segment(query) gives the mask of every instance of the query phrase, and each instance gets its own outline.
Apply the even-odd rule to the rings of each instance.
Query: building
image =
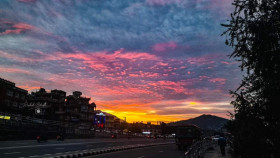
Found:
[[[94,129],[93,127],[94,125],[94,120],[96,104],[94,103],[89,103],[90,99],[91,98],[83,97],[82,96],[82,92],[76,91],[74,91],[73,94],[66,97],[66,107],[65,105],[66,111],[66,121],[73,123],[76,125],[76,129],[75,133],[82,134],[88,134],[89,130]]]
[[[106,117],[105,125],[105,129],[108,131],[113,131],[114,129],[114,124],[115,120],[114,122],[116,116],[113,115],[109,113],[105,113]]]
[[[5,113],[9,113],[16,114],[20,113],[26,102],[26,97],[28,93],[29,92],[25,90],[17,87],[16,88],[15,83],[9,81],[4,79],[0,78],[0,112]]]
[[[162,130],[160,125],[155,125],[150,123],[152,122],[147,122],[147,124],[144,124],[143,128],[142,129],[142,133],[148,133],[152,135],[158,135],[162,133]]]
[[[35,117],[49,120],[64,121],[66,116],[65,107],[66,92],[65,92],[61,90],[52,90],[48,93],[44,88],[40,88],[40,90],[36,92],[32,92],[27,98],[27,108],[26,112],[29,112],[24,115],[30,115],[28,116],[35,114]]]
[[[121,126],[121,122],[124,122],[122,120],[117,117],[115,117],[114,120],[114,129],[119,130],[120,130]]]
[[[13,136],[23,137],[23,135],[29,138],[33,138],[40,133],[44,131],[54,138],[59,133],[65,133],[69,137],[76,137],[80,135],[87,137],[94,136],[94,120],[96,105],[95,103],[90,103],[91,98],[83,97],[81,92],[76,91],[71,95],[67,96],[65,91],[55,89],[47,92],[44,88],[40,88],[38,91],[28,94],[28,91],[22,89],[15,86],[15,83],[0,78],[0,123],[6,125],[3,133],[9,133],[10,130],[17,130],[18,134]],[[104,123],[105,125],[105,118]]]

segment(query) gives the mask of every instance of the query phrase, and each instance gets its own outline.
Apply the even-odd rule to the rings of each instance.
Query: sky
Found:
[[[191,118],[204,114],[210,114],[228,118],[228,111],[233,112],[233,107],[229,102],[233,100],[228,90],[235,90],[238,86],[242,76],[237,62],[229,57],[233,49],[225,45],[225,37],[220,35],[226,30],[219,24],[226,23],[232,9],[231,0],[0,0],[0,77],[16,83],[16,85],[31,92],[43,87],[48,90],[59,89],[66,91],[68,95],[77,90],[81,91],[85,97],[91,97],[91,101],[97,103],[97,108],[116,115],[122,119],[126,117],[127,122],[144,121],[174,121]]]

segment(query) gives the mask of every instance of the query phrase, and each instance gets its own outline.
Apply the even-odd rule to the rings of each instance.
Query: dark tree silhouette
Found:
[[[133,133],[141,133],[142,132],[141,127],[142,126],[138,123],[132,123],[134,124],[130,124],[128,128],[130,132],[131,131]]]
[[[280,157],[280,83],[280,0],[234,0],[233,4],[235,7],[228,24],[221,24],[228,29],[223,35],[227,36],[226,44],[234,48],[234,52],[230,55],[242,63],[240,67],[242,71],[246,71],[240,86],[237,90],[231,92],[235,99],[232,103],[236,111],[232,115],[232,119],[227,126],[229,130],[234,136],[233,146],[236,154],[244,158],[251,157],[266,158],[275,157]]]

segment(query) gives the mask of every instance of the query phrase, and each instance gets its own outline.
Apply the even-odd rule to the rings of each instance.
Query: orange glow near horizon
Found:
[[[192,117],[193,116],[187,117],[182,118],[182,116],[178,115],[168,115],[166,116],[156,115],[152,112],[148,113],[150,112],[144,113],[146,112],[136,112],[128,111],[130,112],[124,111],[116,111],[104,109],[102,111],[112,114],[123,120],[125,120],[125,118],[128,123],[139,122],[144,122],[142,123],[151,122],[155,124],[157,122],[173,122],[185,119],[188,119]]]
[[[145,123],[147,122],[151,122],[155,124],[158,122],[166,122],[166,123],[189,119],[200,116],[200,115],[205,114],[215,115],[221,117],[229,119],[229,117],[226,112],[222,113],[212,113],[213,108],[209,107],[203,104],[204,103],[193,102],[189,102],[190,107],[191,106],[195,106],[197,107],[193,108],[195,112],[193,112],[187,113],[188,111],[186,107],[174,107],[174,109],[179,109],[179,111],[184,111],[185,109],[187,114],[171,114],[173,113],[168,114],[168,109],[169,107],[165,109],[167,112],[166,114],[160,114],[160,112],[155,109],[149,109],[149,108],[145,110],[141,108],[137,109],[122,109],[126,106],[122,106],[122,108],[118,109],[107,109],[105,108],[100,110],[114,115],[123,120],[125,120],[130,123],[137,122],[141,122]],[[217,105],[221,104],[221,105],[225,103],[209,103],[210,106],[213,104]]]

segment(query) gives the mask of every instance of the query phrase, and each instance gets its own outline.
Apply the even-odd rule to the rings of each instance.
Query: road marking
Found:
[[[64,149],[66,148],[55,148],[58,150]]]
[[[75,143],[71,143],[55,144],[51,144],[39,145],[35,145],[19,146],[15,146],[5,147],[1,147],[0,150],[9,149],[24,148],[40,147],[44,147],[59,146],[67,146],[76,145],[91,144],[106,143],[117,143],[114,141],[105,141],[101,142],[87,142]],[[121,141],[124,142],[126,141]]]
[[[102,157],[104,155],[111,155],[117,153],[122,153],[127,151],[122,150],[120,151],[118,151],[106,153],[102,153]],[[131,149],[132,150],[145,150],[143,149],[150,147],[148,146],[142,146],[145,148]],[[93,150],[89,150],[92,151],[98,151],[103,149],[101,148],[97,148]],[[170,145],[171,143],[167,144],[162,144],[163,146]],[[150,148],[155,148],[159,146],[153,146]],[[114,146],[117,148],[122,148],[119,146]],[[142,158],[146,157],[144,156],[142,156]],[[172,142],[173,145],[175,143]],[[74,153],[76,153],[75,151]],[[78,153],[80,153],[79,151]],[[139,158],[141,158],[140,156]]]
[[[22,152],[12,152],[8,153],[3,153],[7,155],[12,154],[18,154]]]
[[[139,158],[144,158],[146,156],[139,156],[141,157],[136,157]]]

